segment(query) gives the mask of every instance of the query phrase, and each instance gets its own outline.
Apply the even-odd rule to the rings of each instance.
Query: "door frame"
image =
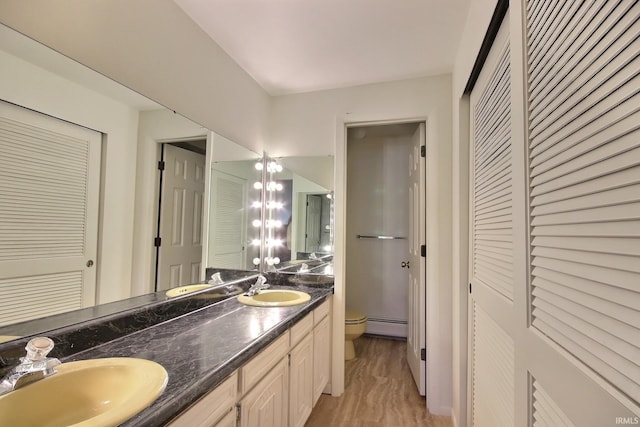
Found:
[[[344,374],[345,370],[344,351],[344,340],[345,326],[344,321],[346,302],[346,222],[347,128],[380,125],[389,125],[407,123],[424,123],[426,128],[425,135],[428,155],[429,150],[429,121],[426,115],[416,117],[404,117],[383,119],[364,117],[336,117],[336,140],[334,213],[335,217],[334,244],[334,283],[332,339],[332,350],[331,392],[333,396],[340,396],[344,391]],[[429,393],[429,390],[437,389],[439,385],[439,375],[434,372],[440,358],[436,356],[431,358],[435,362],[426,366],[426,377],[427,405],[437,410],[438,405],[430,405],[432,399],[437,399],[437,393]],[[426,321],[425,332],[425,340],[427,351],[427,361],[431,351],[437,350],[428,344],[438,342],[440,338],[446,331],[438,330],[434,324],[430,330],[428,321]],[[425,279],[425,315],[428,320],[429,313],[429,301],[436,304],[437,298],[429,298],[429,289]],[[425,243],[429,246],[428,237]],[[425,191],[427,190],[425,181]]]

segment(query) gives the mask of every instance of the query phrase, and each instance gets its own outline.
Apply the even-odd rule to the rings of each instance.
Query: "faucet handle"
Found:
[[[254,285],[252,286],[258,287],[262,287],[267,282],[267,278],[265,276],[261,275],[259,275]]]
[[[54,347],[54,342],[50,338],[46,337],[35,337],[28,342],[25,348],[27,350],[27,354],[26,359],[34,362],[44,360],[48,354]]]

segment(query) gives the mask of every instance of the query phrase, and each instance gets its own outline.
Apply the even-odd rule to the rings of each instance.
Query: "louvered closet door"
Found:
[[[537,354],[528,360],[534,425],[608,426],[640,423],[640,207],[640,4],[636,1],[561,1],[534,0],[526,2],[526,71],[528,84],[531,258],[530,319],[527,346]]]
[[[77,309],[95,304],[96,265],[87,266],[89,260],[96,262],[101,142],[100,133],[0,101],[0,326]]]
[[[213,169],[211,173],[212,181],[210,216],[210,251],[209,255],[210,261],[209,265],[233,269],[244,269],[248,262],[246,258],[246,239],[247,221],[246,214],[248,182],[246,178],[236,176]]]
[[[472,290],[469,301],[469,403],[469,424],[478,427],[514,426],[514,368],[513,307],[514,285],[513,262],[513,240],[511,102],[511,75],[508,19],[507,15],[471,95],[471,171],[470,175],[471,237],[470,272]]]

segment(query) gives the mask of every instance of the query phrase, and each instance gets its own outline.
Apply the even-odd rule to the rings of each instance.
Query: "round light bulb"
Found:
[[[252,207],[255,208],[260,208],[262,205],[263,204],[259,201],[255,201],[252,203]]]
[[[253,265],[257,265],[256,266],[260,264],[260,258],[256,257],[252,260]]]
[[[255,220],[253,220],[252,223],[253,226],[256,227],[256,228],[261,226],[261,221],[257,219]]]
[[[255,165],[255,169],[258,170],[263,170],[264,165],[263,164],[262,162],[257,162]]]
[[[255,182],[253,186],[255,188],[253,189],[259,190],[263,188],[261,187],[263,187],[261,182]]]

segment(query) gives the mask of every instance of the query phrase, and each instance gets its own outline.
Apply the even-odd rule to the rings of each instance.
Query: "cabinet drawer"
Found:
[[[215,425],[223,416],[227,415],[235,407],[238,375],[235,371],[230,377],[212,391],[203,397],[181,414],[169,424],[169,427],[209,427]]]
[[[292,348],[306,336],[313,328],[313,313],[310,313],[302,319],[297,323],[290,329],[291,334],[291,338],[290,347]]]
[[[240,368],[240,374],[239,389],[240,395],[244,395],[248,391],[275,365],[288,353],[289,347],[289,331],[287,331]]]
[[[313,311],[314,321],[314,325],[316,325],[325,317],[329,314],[331,307],[331,297],[329,297],[318,307]]]

